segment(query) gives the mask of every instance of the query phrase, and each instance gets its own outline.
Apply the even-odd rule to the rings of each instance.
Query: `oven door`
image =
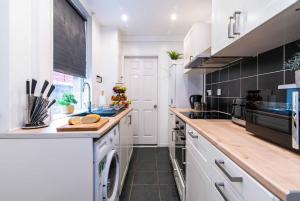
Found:
[[[185,166],[185,158],[186,142],[186,138],[185,134],[180,131],[181,130],[176,130],[175,133],[175,158],[177,163],[179,167],[179,170],[181,174],[185,181],[185,171],[186,173]]]

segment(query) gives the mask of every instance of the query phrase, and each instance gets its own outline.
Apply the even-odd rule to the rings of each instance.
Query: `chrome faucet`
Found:
[[[91,95],[91,87],[89,83],[87,82],[86,81],[83,85],[83,89],[82,89],[84,93],[86,84],[88,87],[88,91],[89,95],[88,93],[89,97],[88,108],[88,112],[91,113],[92,111]]]

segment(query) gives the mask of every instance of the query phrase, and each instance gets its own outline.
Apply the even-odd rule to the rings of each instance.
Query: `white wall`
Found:
[[[158,144],[161,146],[167,146],[168,144],[168,94],[168,70],[170,62],[169,58],[166,51],[171,50],[176,50],[182,52],[183,50],[183,42],[174,40],[170,41],[165,41],[158,40],[156,41],[152,38],[149,42],[149,40],[142,42],[139,36],[139,42],[130,41],[130,42],[126,41],[122,41],[121,46],[121,52],[122,56],[158,56],[159,59],[158,64]],[[123,72],[123,69],[120,70]]]
[[[0,3],[0,22],[1,26],[0,41],[0,72],[1,70],[0,77],[0,89],[1,93],[0,106],[0,132],[7,130],[9,128],[8,123],[9,125],[9,102],[8,98],[9,94],[9,53],[9,20],[9,0],[1,0]],[[7,31],[2,31],[5,30]]]

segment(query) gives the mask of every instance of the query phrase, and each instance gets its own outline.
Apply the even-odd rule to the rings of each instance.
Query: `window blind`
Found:
[[[54,56],[53,61],[53,65],[54,71],[84,78],[86,77],[86,20],[80,13],[73,5],[72,3],[66,0],[54,0],[53,28],[54,34],[53,54]]]

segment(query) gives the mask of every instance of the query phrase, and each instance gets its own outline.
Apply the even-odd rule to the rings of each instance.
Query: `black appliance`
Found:
[[[245,127],[246,125],[246,99],[244,98],[237,98],[233,100],[232,105],[232,113],[231,111],[232,118],[232,122],[241,126]]]
[[[217,111],[207,111],[199,112],[195,112],[191,111],[193,112],[182,112],[180,113],[187,117],[191,119],[230,119],[232,118],[230,114],[225,113]]]
[[[246,130],[254,134],[258,137],[294,151],[300,152],[299,147],[299,95],[300,89],[289,89],[285,90],[257,90],[248,92],[246,107]]]
[[[175,130],[175,159],[179,168],[179,172],[180,172],[183,179],[185,182],[186,170],[186,166],[185,168],[186,160],[185,162],[186,143],[186,126],[184,121],[177,117],[176,116],[175,122],[176,126],[174,130]]]
[[[191,108],[194,109],[195,109],[195,103],[199,103],[197,104],[201,105],[202,95],[191,95],[189,99]]]

